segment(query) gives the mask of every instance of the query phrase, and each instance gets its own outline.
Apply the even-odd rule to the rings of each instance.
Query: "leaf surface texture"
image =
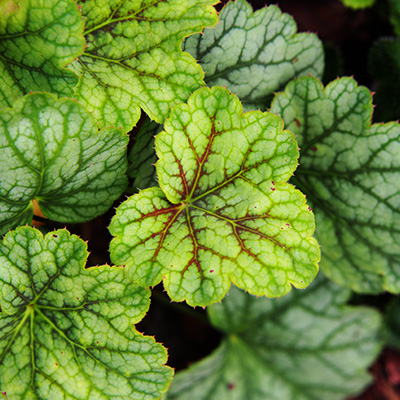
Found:
[[[234,287],[221,303],[210,306],[208,312],[213,325],[226,335],[218,349],[207,358],[193,365],[187,370],[177,374],[167,395],[167,400],[277,400],[342,400],[364,388],[371,379],[366,370],[381,349],[380,327],[381,321],[379,313],[374,310],[362,307],[351,307],[344,304],[351,292],[319,277],[306,290],[295,290],[281,299],[268,299],[251,296]]]
[[[219,15],[220,20],[215,29],[205,29],[203,33],[189,37],[184,43],[184,48],[198,60],[205,72],[205,81],[210,86],[216,85],[225,86],[240,98],[245,110],[256,109],[266,110],[266,99],[271,100],[273,93],[282,87],[294,77],[310,74],[321,78],[324,65],[324,57],[322,44],[315,34],[307,33],[297,33],[296,23],[290,15],[281,12],[278,7],[272,5],[254,12],[246,0],[236,0],[228,3],[221,11]]]
[[[321,267],[326,275],[338,283],[359,292],[376,293],[384,290],[400,293],[400,125],[395,122],[371,125],[372,107],[371,94],[367,88],[359,86],[352,78],[343,78],[332,82],[325,89],[316,78],[309,77],[290,82],[284,93],[276,95],[270,111],[278,114],[284,119],[286,126],[296,134],[301,150],[300,165],[293,181],[307,196],[315,211],[317,228],[316,235],[321,245],[323,253]]]
[[[187,99],[192,92],[202,85],[204,74],[201,68],[189,54],[182,52],[180,46],[184,37],[199,32],[206,26],[213,26],[217,21],[216,11],[212,6],[216,0],[129,0],[125,1],[115,0],[90,0],[82,2],[82,11],[86,19],[86,28],[85,35],[88,47],[83,55],[71,65],[81,78],[77,90],[77,99],[90,110],[101,126],[116,126],[128,131],[139,121],[141,108],[154,120],[161,123],[169,114],[172,106]]]
[[[134,192],[138,189],[143,189],[155,186],[158,186],[156,172],[154,165],[157,161],[157,157],[154,150],[155,146],[154,140],[156,134],[162,131],[162,125],[152,122],[147,118],[140,128],[134,139],[134,144],[128,156],[128,175],[133,181],[132,188]]]
[[[255,294],[276,297],[288,292],[292,285],[305,288],[315,276],[320,255],[318,244],[312,236],[314,229],[314,217],[306,204],[304,195],[286,182],[297,166],[298,148],[292,132],[282,130],[283,120],[269,113],[253,112],[242,114],[242,107],[237,97],[224,88],[201,88],[191,96],[187,104],[177,105],[156,139],[156,151],[159,159],[156,164],[158,179],[161,188],[146,189],[131,197],[119,206],[110,226],[110,233],[115,236],[110,245],[111,258],[116,265],[126,264],[128,276],[135,282],[146,287],[155,285],[162,280],[171,298],[176,301],[186,300],[191,305],[207,305],[219,300],[227,293],[231,282]]]
[[[149,291],[134,285],[127,279],[122,268],[103,266],[88,269],[84,268],[87,255],[86,245],[82,240],[65,230],[50,232],[44,238],[38,230],[28,227],[21,227],[7,234],[0,245],[0,302],[2,310],[0,317],[0,386],[11,399],[19,400],[34,399],[138,399],[157,399],[165,392],[171,380],[172,370],[162,365],[166,362],[166,350],[151,337],[143,336],[134,329],[133,324],[141,321],[149,306]]]
[[[19,97],[32,91],[47,91],[60,96],[72,97],[74,93],[74,87],[78,82],[78,76],[64,67],[84,51],[83,20],[76,4],[71,0],[45,0],[39,2],[35,0],[7,0],[0,3],[0,108],[10,106]]]
[[[0,230],[2,234],[18,225],[29,223],[32,219],[32,200],[35,198],[45,216],[58,221],[75,223],[89,220],[107,211],[115,199],[121,195],[127,184],[127,136],[119,129],[109,128],[98,131],[93,118],[84,108],[75,101],[67,99],[57,100],[55,96],[43,93],[33,93],[16,101],[13,108],[6,108],[0,112],[0,149],[2,153],[0,160]]]

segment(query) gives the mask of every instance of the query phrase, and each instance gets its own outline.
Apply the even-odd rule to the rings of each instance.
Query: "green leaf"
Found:
[[[219,14],[220,22],[215,29],[207,29],[200,35],[193,35],[185,41],[184,49],[197,59],[206,73],[205,78],[207,84],[225,86],[239,96],[246,110],[255,109],[266,109],[266,98],[271,99],[274,92],[281,88],[294,77],[311,74],[321,78],[324,65],[323,47],[316,35],[309,33],[296,34],[297,29],[295,21],[290,15],[282,13],[277,6],[268,6],[253,13],[251,6],[244,0],[237,0],[228,3]]]
[[[316,78],[308,77],[293,81],[286,87],[285,92],[277,95],[272,103],[271,112],[279,114],[298,139],[301,150],[300,166],[293,181],[306,195],[315,210],[317,231],[316,236],[322,247],[321,267],[329,278],[358,292],[376,293],[385,290],[400,293],[400,127],[399,123],[377,124],[371,125],[372,107],[371,94],[367,88],[361,87],[351,78],[343,78],[330,83],[325,89]]]
[[[74,93],[74,87],[78,82],[78,77],[71,71],[64,68],[71,61],[83,53],[85,41],[83,35],[83,20],[76,4],[71,0],[36,1],[32,0],[2,0],[0,6],[0,108],[11,106],[15,99],[32,91],[48,91],[58,95],[72,97]]]
[[[388,308],[386,315],[386,324],[388,329],[387,342],[390,346],[395,347],[400,349],[400,296],[393,299]]]
[[[154,165],[157,159],[154,149],[155,145],[154,141],[155,135],[162,130],[162,126],[154,122],[150,122],[147,118],[134,138],[134,144],[128,156],[128,175],[133,181],[133,190],[148,188],[154,186],[158,186],[156,172]]]
[[[177,0],[149,1],[89,0],[82,3],[82,11],[86,19],[86,36],[88,47],[83,55],[71,65],[81,77],[77,90],[77,99],[91,111],[101,126],[119,126],[128,131],[138,122],[142,108],[154,121],[161,122],[169,115],[172,106],[187,99],[192,92],[203,84],[204,73],[192,57],[181,51],[180,46],[184,37],[202,30],[204,26],[213,26],[217,21],[216,11],[212,6],[217,0]]]
[[[341,400],[362,390],[371,379],[366,370],[381,349],[380,329],[381,325],[380,314],[374,310],[361,307],[352,307],[343,305],[351,293],[323,279],[318,279],[306,290],[292,292],[283,298],[274,300],[253,297],[233,287],[222,303],[209,307],[208,312],[214,326],[227,334],[217,350],[204,360],[177,374],[167,394],[167,400],[278,400]]]
[[[2,154],[0,161],[0,230],[2,234],[13,227],[32,221],[32,200],[36,199],[44,215],[49,218],[63,222],[81,222],[89,220],[107,211],[111,206],[113,201],[121,195],[127,183],[126,171],[127,165],[127,137],[122,131],[112,128],[98,132],[92,116],[80,105],[75,101],[67,99],[58,100],[55,96],[43,93],[34,93],[16,101],[13,108],[3,109],[0,113],[0,147]]]
[[[344,5],[353,9],[361,9],[371,7],[375,2],[375,0],[341,0]]]
[[[155,399],[165,392],[171,380],[172,370],[164,366],[167,356],[165,348],[155,342],[153,337],[142,336],[132,326],[143,318],[149,306],[149,291],[136,286],[127,279],[122,268],[105,266],[83,269],[88,255],[85,242],[65,230],[54,231],[44,237],[38,230],[28,227],[21,227],[6,235],[0,246],[0,304],[3,311],[0,315],[0,386],[11,399],[105,399]]]
[[[305,288],[316,275],[320,254],[318,244],[312,236],[314,229],[314,216],[307,206],[303,195],[286,182],[297,166],[298,148],[292,132],[282,131],[283,120],[269,113],[254,112],[243,114],[241,105],[237,97],[224,88],[200,88],[190,98],[187,104],[176,105],[165,124],[164,129],[156,138],[156,149],[159,159],[156,166],[160,187],[147,189],[131,197],[119,206],[110,226],[110,233],[115,236],[110,245],[111,258],[115,264],[125,264],[129,278],[143,286],[153,286],[162,280],[171,299],[178,301],[186,300],[189,304],[204,306],[220,300],[227,292],[232,283],[255,294],[273,297],[285,295],[292,286]]]

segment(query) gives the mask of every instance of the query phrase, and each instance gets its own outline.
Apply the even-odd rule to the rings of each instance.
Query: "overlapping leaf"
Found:
[[[84,49],[83,20],[78,8],[73,0],[48,0],[38,2],[34,0],[7,0],[0,3],[0,108],[11,106],[15,99],[31,91],[48,91],[61,96],[74,96],[74,87],[78,82],[78,77],[71,71],[63,68],[70,62],[81,54]]]
[[[258,295],[281,296],[289,291],[292,284],[297,287],[306,287],[316,275],[320,249],[312,235],[314,231],[314,216],[305,203],[305,197],[287,182],[297,165],[298,149],[292,132],[282,131],[283,121],[270,113],[254,112],[243,114],[240,101],[225,88],[201,88],[191,96],[187,104],[176,105],[162,132],[156,136],[156,149],[159,159],[156,164],[160,188],[146,189],[133,196],[119,206],[110,226],[110,232],[115,236],[110,245],[111,258],[115,264],[125,264],[128,276],[140,285],[153,286],[162,280],[171,298],[176,301],[186,300],[191,305],[207,305],[219,300],[226,294],[232,282],[238,286]]]
[[[162,130],[162,126],[154,122],[151,122],[147,119],[140,128],[134,139],[134,144],[128,156],[128,174],[131,179],[133,179],[133,190],[143,189],[158,185],[157,183],[156,172],[154,165],[157,160],[154,148],[155,148],[154,139],[156,134]]]
[[[43,237],[39,231],[28,227],[21,227],[7,234],[0,245],[0,304],[3,311],[0,315],[0,387],[13,400],[38,399],[111,399],[157,399],[166,391],[173,371],[163,365],[166,361],[166,350],[151,337],[142,336],[133,328],[133,324],[141,320],[149,307],[149,291],[136,286],[127,279],[122,268],[105,266],[83,269],[87,255],[86,244],[80,239],[64,230],[54,231]]]
[[[324,57],[322,45],[316,35],[309,33],[296,34],[297,27],[292,17],[287,14],[283,14],[277,6],[269,6],[253,13],[251,6],[244,0],[237,0],[228,3],[219,14],[220,21],[215,29],[207,29],[200,35],[193,35],[185,41],[184,49],[197,59],[206,73],[205,78],[207,84],[225,86],[234,93],[238,95],[246,109],[266,109],[266,98],[271,99],[273,93],[284,86],[293,77],[310,74],[319,77],[323,75]]]
[[[0,113],[0,233],[4,234],[8,229],[32,221],[32,200],[36,199],[43,214],[49,218],[64,222],[80,222],[90,220],[108,210],[116,198],[120,196],[127,184],[126,170],[127,166],[127,137],[121,130],[110,128],[98,132],[93,118],[83,107],[73,100],[63,99],[57,101],[55,96],[43,93],[34,93],[16,101],[13,108],[3,109]]]
[[[352,78],[343,78],[330,83],[325,89],[317,79],[307,77],[291,82],[283,93],[278,94],[272,103],[271,112],[277,113],[284,119],[286,126],[296,134],[301,150],[300,166],[293,181],[306,195],[315,210],[317,230],[316,235],[321,245],[323,254],[321,264],[323,271],[334,281],[360,292],[400,291],[400,127],[399,123],[377,124],[371,125],[372,105],[370,91],[364,87],[358,87]]]
[[[93,114],[101,126],[115,125],[129,131],[139,119],[141,108],[154,120],[161,123],[169,114],[172,106],[187,99],[191,93],[203,83],[204,73],[194,59],[180,49],[181,42],[185,36],[201,31],[205,26],[211,26],[217,22],[216,11],[212,6],[217,0],[154,0],[144,1],[129,0],[122,2],[118,0],[105,0],[99,1],[90,0],[82,2],[82,11],[86,19],[86,36],[88,47],[83,55],[71,65],[81,77],[77,90],[77,97]]]
[[[212,355],[176,376],[167,395],[167,400],[277,400],[342,400],[360,391],[371,379],[365,369],[371,364],[381,348],[380,328],[381,324],[379,312],[362,307],[351,307],[343,305],[351,293],[319,277],[310,287],[302,291],[293,291],[283,298],[274,300],[253,297],[234,287],[221,303],[207,308],[213,325],[227,334],[220,346]]]

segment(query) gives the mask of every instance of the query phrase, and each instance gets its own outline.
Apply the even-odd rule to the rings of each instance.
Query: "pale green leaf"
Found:
[[[375,0],[341,0],[344,5],[353,9],[361,9],[371,7],[375,2]]]
[[[87,269],[83,268],[87,257],[86,243],[66,230],[53,231],[44,237],[38,230],[28,227],[21,227],[7,234],[0,245],[0,304],[3,311],[0,315],[0,386],[12,400],[89,399],[98,400],[121,399],[157,399],[165,392],[171,379],[172,370],[164,366],[167,357],[166,350],[151,337],[143,336],[134,329],[133,325],[142,319],[149,307],[149,291],[136,286],[127,279],[122,268],[104,266]]]
[[[343,78],[330,83],[325,89],[316,78],[308,77],[292,81],[282,93],[278,94],[272,103],[271,112],[277,113],[284,119],[286,126],[296,134],[301,150],[300,166],[293,181],[306,195],[315,210],[317,230],[316,234],[323,251],[321,267],[329,278],[356,291],[374,293],[384,291],[400,292],[400,127],[399,123],[377,124],[371,125],[372,107],[371,94],[366,87],[358,87],[353,78]]]
[[[157,160],[155,149],[154,136],[162,130],[162,126],[154,122],[151,122],[147,119],[140,128],[139,132],[134,136],[134,144],[128,156],[128,175],[133,181],[132,187],[134,191],[147,188],[154,186],[158,186],[156,172],[154,165]]]
[[[219,15],[220,20],[215,29],[206,29],[202,34],[189,37],[185,42],[184,48],[198,60],[205,72],[205,80],[208,85],[218,85],[225,86],[239,96],[246,110],[255,109],[265,110],[266,104],[266,99],[271,99],[274,92],[281,88],[294,77],[310,74],[322,78],[324,63],[323,47],[317,36],[311,33],[297,33],[296,23],[290,15],[281,12],[277,6],[272,5],[261,9],[253,13],[251,6],[244,0],[236,0],[228,3],[221,11]]]
[[[72,97],[74,93],[74,87],[78,82],[78,77],[71,71],[63,68],[84,51],[83,20],[76,4],[71,0],[45,0],[39,2],[35,0],[3,0],[0,4],[0,108],[12,105],[13,101],[17,98],[32,91],[48,91],[58,95]]]
[[[177,374],[167,395],[168,400],[339,400],[362,390],[371,379],[366,371],[381,349],[380,329],[381,325],[380,314],[374,310],[361,307],[352,307],[344,305],[350,293],[323,278],[318,278],[308,289],[300,291],[296,290],[282,298],[273,300],[251,296],[233,287],[221,304],[216,304],[208,308],[213,325],[227,335],[217,350],[204,360]]]
[[[119,206],[110,226],[110,232],[115,236],[110,245],[111,258],[115,264],[125,264],[128,276],[135,282],[147,287],[162,281],[171,299],[178,301],[186,300],[189,304],[205,306],[219,300],[228,292],[231,282],[255,294],[273,297],[285,295],[292,286],[305,288],[316,275],[320,253],[318,244],[312,236],[314,229],[314,216],[306,205],[304,195],[286,182],[297,166],[298,148],[292,132],[282,130],[283,121],[274,115],[257,111],[243,114],[241,105],[237,97],[224,88],[200,88],[190,98],[187,104],[177,105],[156,139],[156,149],[159,159],[156,164],[160,188],[148,188],[131,197]]]
[[[98,131],[93,118],[77,101],[66,99],[57,100],[55,96],[43,93],[34,93],[23,97],[15,102],[14,107],[3,109],[0,113],[0,148],[2,155],[0,159],[0,230],[1,234],[18,225],[28,223],[32,218],[32,200],[36,199],[44,215],[49,218],[63,222],[81,222],[89,220],[107,211],[111,206],[113,201],[121,195],[127,183],[127,137],[122,131],[112,128]]]
[[[190,55],[181,51],[180,46],[184,37],[200,31],[206,26],[213,26],[217,21],[216,11],[212,6],[217,0],[166,0],[162,1],[148,0],[144,1],[130,0],[122,2],[118,0],[82,1],[82,11],[86,19],[86,38],[88,47],[83,55],[71,66],[81,77],[77,90],[77,97],[93,114],[101,126],[115,125],[129,131],[139,119],[142,108],[154,121],[161,122],[169,115],[172,106],[187,99],[191,93],[203,83],[204,74],[201,68]]]

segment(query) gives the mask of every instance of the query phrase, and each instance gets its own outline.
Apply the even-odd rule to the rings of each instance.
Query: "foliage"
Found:
[[[319,257],[319,247],[312,235],[314,231],[314,219],[301,193],[286,183],[297,165],[298,149],[292,132],[282,131],[282,120],[272,114],[253,112],[242,115],[240,101],[225,89],[216,86],[210,90],[206,88],[197,90],[188,100],[188,105],[179,105],[174,108],[161,133],[156,136],[156,149],[159,159],[156,165],[160,188],[146,189],[133,196],[119,206],[110,226],[110,231],[115,237],[109,246],[113,263],[126,265],[129,278],[146,287],[155,285],[162,280],[171,299],[177,301],[187,300],[188,304],[205,306],[221,299],[228,292],[230,281],[254,294],[275,297],[285,295],[290,289],[290,282],[297,287],[306,287],[316,274]]]
[[[154,398],[164,391],[173,371],[161,365],[166,361],[166,350],[160,345],[155,343],[153,338],[142,336],[131,327],[144,316],[149,306],[149,291],[132,284],[126,277],[122,268],[105,266],[88,269],[83,268],[87,255],[85,243],[76,236],[72,236],[65,230],[52,231],[43,238],[40,232],[29,227],[22,227],[5,235],[0,249],[1,269],[0,291],[2,312],[0,322],[1,329],[0,354],[0,385],[5,388],[11,398],[65,398],[106,399],[113,397]]]
[[[364,369],[376,355],[380,348],[377,336],[379,336],[380,316],[375,310],[343,305],[351,293],[320,277],[307,290],[293,292],[279,300],[250,297],[243,292],[233,288],[220,304],[212,305],[208,310],[211,322],[226,335],[219,348],[206,359],[177,375],[168,394],[168,400],[193,398],[206,400],[251,398],[256,400],[289,399],[303,400],[314,399],[342,399],[344,395],[356,392],[370,380]],[[347,361],[345,366],[343,360]]]
[[[398,123],[378,124],[370,125],[372,110],[371,93],[364,87],[358,87],[352,78],[339,79],[331,83],[324,89],[318,80],[310,77],[296,80],[287,85],[285,91],[274,98],[271,109],[283,118],[287,127],[295,133],[302,151],[299,170],[293,182],[306,193],[316,212],[318,230],[316,236],[322,247],[324,256],[320,266],[329,277],[340,284],[364,293],[375,293],[385,290],[400,293],[400,236],[396,227],[400,221],[400,196],[397,185],[400,172],[400,127]],[[376,243],[376,237],[380,237],[380,243]]]
[[[378,118],[388,123],[373,123],[372,92],[348,76],[322,84],[324,69],[323,43],[314,33],[298,33],[294,19],[273,5],[254,12],[246,0],[231,1],[217,14],[215,0],[41,0],[0,0],[0,234],[0,396],[12,399],[164,399],[339,400],[361,392],[372,379],[367,371],[386,343],[399,347],[400,239],[400,123],[386,121],[397,115],[385,94],[397,87],[387,75],[399,77],[398,38],[377,41],[370,55],[370,69],[379,82],[377,99],[381,102]],[[173,378],[165,347],[134,329],[149,309],[151,292],[156,300],[160,281],[165,287],[164,301],[185,302],[180,308],[201,318],[202,312],[187,305],[206,307],[211,326],[222,332],[223,340],[213,353]],[[71,231],[91,227],[94,239],[108,244],[113,267],[104,255],[99,267],[87,262],[87,244]],[[368,294],[387,293],[380,310],[371,308]],[[95,218],[109,224],[109,232],[95,230]],[[371,6],[373,1],[345,2],[354,8]],[[391,62],[380,63],[380,53]],[[54,230],[61,222],[69,228]],[[395,32],[397,19],[392,15]]]
[[[3,156],[0,161],[0,171],[2,178],[0,205],[2,209],[0,221],[2,235],[9,229],[31,221],[33,212],[32,199],[36,200],[45,216],[63,222],[79,222],[92,219],[108,210],[114,200],[120,196],[127,185],[126,172],[127,165],[126,154],[127,137],[122,131],[112,128],[108,128],[98,131],[91,115],[78,103],[69,99],[58,100],[55,96],[45,93],[34,93],[17,100],[12,109],[7,108],[0,112],[0,140]]]

